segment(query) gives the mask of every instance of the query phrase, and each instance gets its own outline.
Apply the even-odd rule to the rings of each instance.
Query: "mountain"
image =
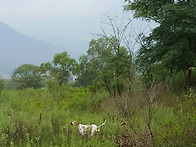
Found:
[[[40,65],[41,63],[50,61],[53,59],[54,55],[60,52],[67,51],[61,47],[58,46],[47,42],[34,39],[23,34],[13,29],[7,25],[1,22],[0,23],[0,74],[4,77],[10,76],[17,67],[23,64],[29,64]]]

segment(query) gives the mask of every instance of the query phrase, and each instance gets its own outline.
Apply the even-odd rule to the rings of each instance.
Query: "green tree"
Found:
[[[76,63],[75,59],[68,57],[70,56],[66,53],[68,52],[61,52],[63,53],[56,54],[54,57],[53,61],[51,63],[47,62],[48,63],[42,63],[40,66],[40,68],[46,79],[48,81],[54,80],[55,81],[61,86],[62,84],[66,84],[68,80],[68,79],[71,75],[75,73],[75,70],[77,66],[77,61]]]
[[[158,0],[160,1],[152,0],[137,0],[129,1],[131,0],[126,0],[127,4],[125,7],[126,10],[130,10],[134,12],[134,16],[144,18],[147,20],[151,20],[155,21],[158,25],[152,32],[149,36],[143,36],[142,39],[143,43],[139,51],[138,57],[138,61],[142,67],[147,67],[144,72],[149,74],[153,74],[153,66],[156,66],[158,64],[162,64],[162,67],[166,68],[171,74],[175,71],[184,71],[187,75],[187,85],[191,84],[192,67],[196,67],[196,28],[195,24],[196,20],[196,0]]]
[[[92,39],[89,45],[89,48],[87,52],[88,54],[80,57],[80,73],[78,79],[78,84],[87,86],[88,85],[93,85],[95,89],[96,88],[104,87],[110,94],[111,95],[115,95],[120,94],[124,91],[126,81],[129,73],[129,61],[130,57],[128,52],[126,48],[122,46],[119,47],[119,51],[118,54],[109,40],[108,42],[108,38],[100,37],[102,38],[96,39],[98,40]],[[111,39],[115,40],[115,38],[109,38]]]
[[[12,81],[14,85],[17,89],[32,88],[38,88],[42,87],[41,78],[41,74],[38,66],[36,66],[29,64],[24,64],[20,66],[14,71],[14,72],[11,78],[12,78]]]
[[[121,94],[124,90],[130,92],[130,89],[133,77],[132,51],[130,47],[131,43],[129,39],[131,35],[126,32],[132,20],[123,18],[116,17],[112,17],[104,15],[102,22],[103,25],[101,31],[102,33],[96,35],[100,38],[96,40],[95,39],[91,40],[89,47],[88,54],[87,56],[82,57],[82,61],[87,68],[88,69],[84,71],[87,72],[91,75],[91,81],[92,85],[91,87],[96,90],[98,88],[103,87],[112,95],[116,96]]]
[[[81,86],[85,87],[92,84],[92,82],[96,77],[97,73],[96,68],[94,70],[93,63],[90,62],[89,57],[88,55],[83,55],[81,56],[80,56],[79,60],[79,64],[77,72],[78,72],[78,76],[76,84],[76,86]]]

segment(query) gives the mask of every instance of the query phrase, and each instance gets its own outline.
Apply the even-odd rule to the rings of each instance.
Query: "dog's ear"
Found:
[[[75,120],[75,124],[78,125],[81,123],[77,121],[76,122]]]

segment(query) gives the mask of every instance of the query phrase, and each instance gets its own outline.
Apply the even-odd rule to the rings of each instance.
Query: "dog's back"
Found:
[[[75,124],[79,125],[78,126],[79,132],[82,136],[90,134],[91,138],[95,133],[100,131],[100,127],[103,127],[101,126],[105,125],[106,121],[102,124],[99,126],[95,125],[96,124],[84,125],[76,121],[71,122],[72,125]]]

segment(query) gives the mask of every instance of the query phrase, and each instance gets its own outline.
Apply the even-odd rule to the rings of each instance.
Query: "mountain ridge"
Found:
[[[45,41],[38,40],[27,36],[15,30],[6,24],[0,21],[0,76],[1,74],[4,78],[4,75],[11,75],[15,69],[19,66],[23,64],[27,64],[40,65],[41,63],[50,61],[53,59],[54,55],[60,52],[66,51],[64,48]]]

